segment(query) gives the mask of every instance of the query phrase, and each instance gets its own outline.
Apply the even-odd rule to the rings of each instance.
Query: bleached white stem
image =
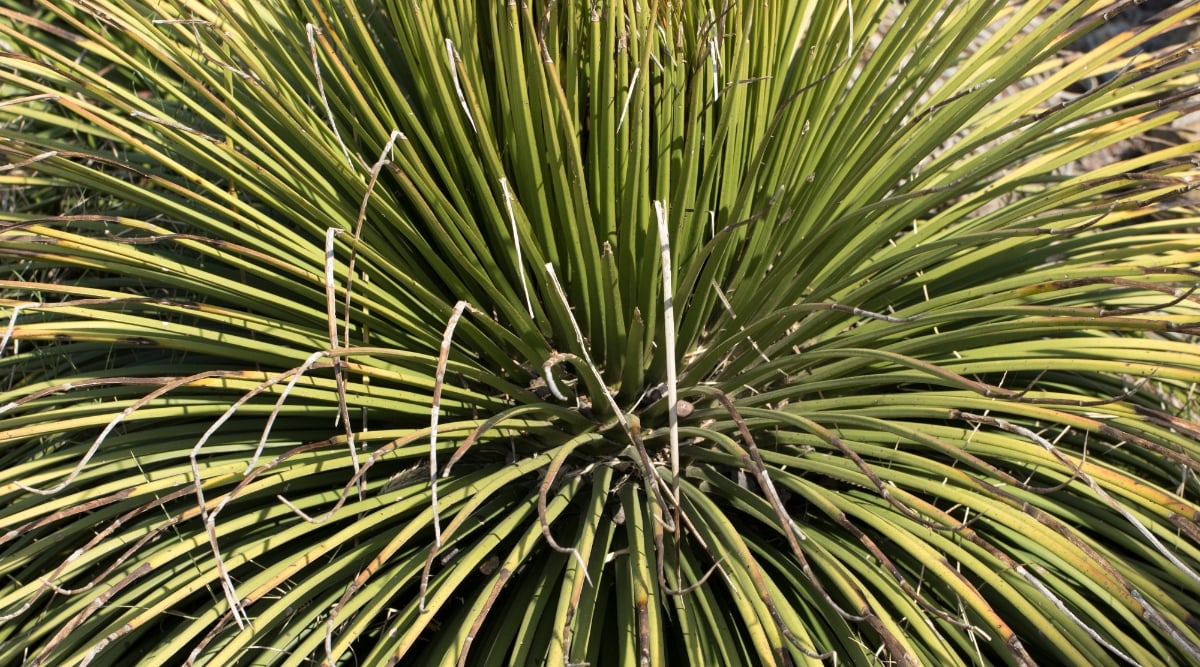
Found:
[[[673,297],[672,265],[667,214],[664,203],[656,199],[655,205],[662,262],[662,270],[667,387],[670,459],[673,483],[677,487],[679,480],[679,452],[677,370],[676,363],[676,334]]]
[[[512,202],[513,197],[506,178],[501,178],[500,182],[504,192],[506,208],[510,221],[516,256],[517,269],[527,307],[531,320],[535,319],[527,283],[525,273],[518,229]]]
[[[478,134],[478,128],[471,114],[459,77],[457,64],[459,59],[459,55],[454,46],[452,40],[446,38],[445,43],[451,72],[455,88],[461,105],[474,131]]]
[[[429,458],[432,508],[435,533],[435,545],[441,547],[441,532],[438,505],[437,488],[437,457],[436,450],[441,396],[453,333],[464,311],[469,305],[466,301],[460,300],[456,304],[448,321],[441,345],[437,365],[431,413],[430,452]]]
[[[324,89],[316,44],[315,35],[317,29],[314,24],[308,23],[306,27],[308,41],[319,94],[331,128],[349,166],[353,169],[353,162],[349,152],[338,130]]]

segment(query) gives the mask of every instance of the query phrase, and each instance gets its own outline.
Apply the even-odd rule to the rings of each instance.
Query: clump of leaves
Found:
[[[1171,199],[1196,184],[1195,143],[1166,147],[1077,176],[1059,175],[1078,158],[1170,122],[1194,99],[1200,66],[1185,50],[1144,52],[1140,46],[1200,12],[1186,2],[1081,54],[1068,48],[1120,8],[1117,2],[626,2],[121,2],[15,4],[0,12],[5,183],[39,188],[35,204],[2,212],[0,495],[0,662],[7,664],[847,664],[1179,664],[1200,660],[1200,427],[1197,423],[1200,235]]]

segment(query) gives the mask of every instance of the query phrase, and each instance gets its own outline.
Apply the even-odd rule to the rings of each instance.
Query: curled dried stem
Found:
[[[436,546],[441,547],[441,530],[437,491],[438,471],[436,450],[442,391],[444,384],[444,378],[454,331],[463,313],[469,306],[468,302],[459,300],[454,307],[448,321],[440,347],[436,370],[435,381],[431,405],[429,470],[431,489],[431,498]]]
[[[627,416],[620,408],[611,392],[605,390],[600,392],[607,402],[614,416],[636,449],[640,461],[645,482],[661,507],[668,507],[663,496],[662,489],[666,485],[657,471],[640,435],[640,423],[635,415]],[[605,387],[602,375],[591,359],[581,331],[573,315],[565,293],[556,275],[552,264],[547,263],[545,267],[572,326],[581,351],[584,369],[590,372],[596,384],[601,388]],[[675,521],[665,516],[660,519],[666,522],[666,528],[673,533],[676,529]]]

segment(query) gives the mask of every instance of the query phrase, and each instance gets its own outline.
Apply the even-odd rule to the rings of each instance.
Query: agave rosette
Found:
[[[93,2],[45,2],[0,13],[3,181],[21,202],[1,213],[4,393],[0,394],[1,662],[8,664],[700,664],[1032,664],[1178,664],[1200,659],[1200,428],[1197,424],[1200,222],[1175,202],[1196,183],[1195,143],[1170,144],[1073,177],[1065,169],[1081,157],[1168,124],[1188,110],[1200,65],[1183,50],[1145,51],[1147,41],[1200,14],[1198,3],[1183,3],[1080,54],[1069,49],[1121,4],[1105,2],[542,3]]]

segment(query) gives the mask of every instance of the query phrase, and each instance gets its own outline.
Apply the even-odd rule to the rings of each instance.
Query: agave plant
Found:
[[[1200,220],[1172,202],[1197,184],[1196,143],[1167,145],[1073,176],[1070,164],[1177,119],[1198,89],[1200,65],[1185,48],[1147,51],[1147,42],[1200,15],[1200,3],[1182,3],[1083,52],[1071,47],[1129,3],[1085,1],[604,2],[48,0],[7,3],[0,16],[3,170],[0,431],[0,663],[16,665],[589,664],[1194,664],[1200,660],[1200,431],[1196,386],[1200,379]]]

